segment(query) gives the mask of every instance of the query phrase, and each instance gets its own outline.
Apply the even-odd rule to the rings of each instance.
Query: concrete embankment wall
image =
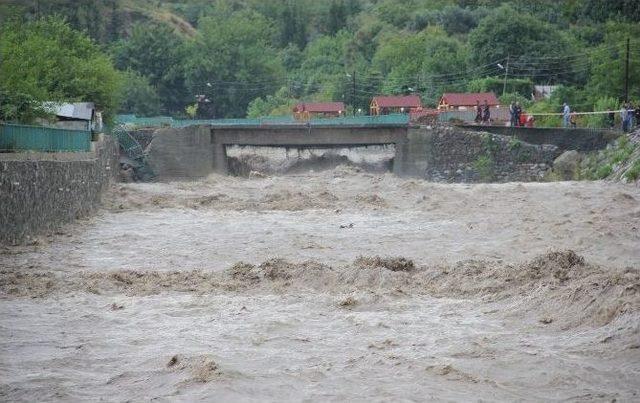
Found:
[[[118,172],[117,145],[110,136],[99,136],[98,141],[92,142],[95,152],[81,153],[11,153],[0,154],[0,243],[18,243],[38,235],[53,231],[64,224],[89,214],[100,205],[102,195]]]
[[[171,128],[159,129],[154,132],[153,137],[147,149],[149,165],[159,180],[170,180],[193,179],[204,177],[212,173],[214,165],[213,154],[214,150],[211,140],[211,129],[202,125],[183,128]]]

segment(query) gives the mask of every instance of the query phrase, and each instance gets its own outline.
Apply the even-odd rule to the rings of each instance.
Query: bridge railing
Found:
[[[184,127],[200,125],[206,125],[216,127],[243,126],[271,126],[294,125],[325,126],[369,126],[392,125],[409,125],[409,116],[405,114],[391,114],[393,115],[369,116],[341,117],[337,118],[320,118],[307,121],[299,121],[290,116],[270,117],[238,119],[207,119],[203,120],[193,119],[174,119],[170,117],[140,118],[130,115],[118,115],[116,118],[116,123],[136,126],[141,127]]]
[[[92,135],[90,130],[73,130],[57,128],[37,126],[10,124],[2,123],[0,126],[0,151],[30,151],[53,152],[85,152],[90,151]]]

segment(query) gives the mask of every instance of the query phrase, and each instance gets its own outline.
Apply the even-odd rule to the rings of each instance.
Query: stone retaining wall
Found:
[[[472,132],[449,126],[439,126],[434,128],[414,128],[409,130],[407,143],[404,150],[404,161],[400,161],[404,175],[424,178],[428,180],[448,182],[498,182],[521,181],[527,182],[542,180],[544,174],[552,165],[554,160],[561,152],[558,147],[551,145],[534,145],[506,136]]]
[[[111,137],[100,135],[98,141],[92,142],[93,152],[85,153],[12,153],[0,154],[0,243],[19,243],[35,236],[53,231],[64,224],[92,213],[100,204],[102,195],[118,172],[117,145]]]

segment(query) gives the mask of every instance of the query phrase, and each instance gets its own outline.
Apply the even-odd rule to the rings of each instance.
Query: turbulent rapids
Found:
[[[111,192],[101,213],[30,245],[0,249],[0,398],[16,401],[112,399],[116,401],[158,399],[190,401],[214,398],[227,401],[372,400],[638,400],[640,389],[640,193],[634,186],[602,183],[561,183],[470,185],[447,185],[395,178],[383,169],[393,155],[355,157],[337,152],[302,155],[295,163],[271,150],[257,156],[236,150],[237,177],[212,176],[202,181],[117,185]]]

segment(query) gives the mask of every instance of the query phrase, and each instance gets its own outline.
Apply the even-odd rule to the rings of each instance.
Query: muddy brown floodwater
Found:
[[[212,177],[196,182],[116,185],[107,198],[105,208],[95,217],[74,224],[29,246],[0,248],[0,400],[7,401],[197,401],[479,401],[640,401],[640,188],[604,182],[461,185],[436,184],[341,166],[328,171],[261,178]]]

